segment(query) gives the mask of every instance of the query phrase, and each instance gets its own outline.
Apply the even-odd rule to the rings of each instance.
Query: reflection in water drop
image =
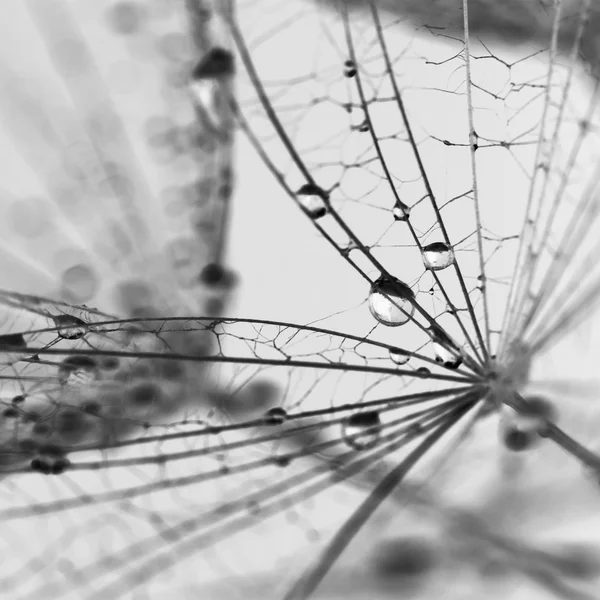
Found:
[[[410,288],[404,283],[397,279],[386,278],[382,277],[372,285],[369,297],[369,308],[374,318],[382,324],[388,326],[398,326],[407,323],[413,315],[414,309],[412,302],[414,298],[414,294]]]
[[[350,416],[342,423],[342,436],[346,444],[356,450],[364,450],[374,447],[378,442],[381,435],[382,425],[378,411],[363,411]]]
[[[443,242],[434,242],[423,247],[422,255],[425,268],[432,270],[442,270],[453,264],[455,259],[454,251],[451,246]]]

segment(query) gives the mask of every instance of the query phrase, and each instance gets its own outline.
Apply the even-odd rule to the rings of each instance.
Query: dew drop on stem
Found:
[[[455,256],[453,248],[444,242],[434,242],[423,247],[422,254],[424,266],[427,269],[436,271],[445,269],[453,264],[455,260]]]
[[[401,350],[392,350],[392,348],[389,352],[390,359],[397,365],[403,365],[407,363],[410,359],[410,353],[405,352]]]
[[[408,322],[414,313],[414,305],[411,303],[414,298],[414,293],[408,285],[395,278],[382,277],[372,284],[369,296],[369,306],[372,316],[380,323],[387,326],[394,327],[402,325]]]
[[[327,214],[327,207],[325,201],[327,195],[325,191],[319,187],[313,184],[304,184],[296,193],[297,197],[300,204],[307,215],[311,218],[315,220],[319,219]]]
[[[281,407],[273,407],[266,412],[264,416],[264,420],[267,425],[281,425],[287,420],[288,416],[286,411]]]
[[[59,336],[64,339],[73,340],[80,339],[86,335],[89,331],[89,325],[81,319],[72,315],[60,315],[58,316],[52,317]]]
[[[378,411],[365,411],[352,414],[342,422],[342,436],[345,443],[352,448],[356,450],[363,450],[372,448],[377,444],[381,435],[382,425]]]

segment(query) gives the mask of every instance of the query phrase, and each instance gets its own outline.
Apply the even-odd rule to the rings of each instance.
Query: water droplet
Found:
[[[283,468],[289,466],[291,462],[291,458],[290,457],[285,455],[280,455],[282,456],[274,456],[272,459],[273,463],[277,466]]]
[[[90,301],[94,296],[98,288],[98,281],[96,275],[91,267],[83,263],[72,266],[62,273],[61,282],[62,293],[66,296],[69,302],[80,304]]]
[[[216,79],[233,75],[235,70],[234,55],[229,51],[220,47],[213,47],[193,69],[191,75],[194,80]]]
[[[420,367],[416,369],[416,373],[426,376],[430,375],[431,373],[430,369],[426,367]]]
[[[231,288],[235,283],[235,274],[218,263],[209,263],[200,271],[199,280],[206,285],[212,287],[220,287]]]
[[[65,339],[73,340],[80,339],[86,335],[89,331],[89,327],[87,323],[80,318],[70,315],[61,315],[52,317],[59,336]]]
[[[520,452],[529,449],[534,443],[537,436],[534,432],[521,429],[513,425],[509,425],[504,431],[502,435],[504,444],[508,449],[516,452]]]
[[[89,356],[79,355],[74,355],[63,360],[58,370],[58,377],[59,381],[62,385],[79,386],[83,386],[97,379],[99,376],[98,366],[96,360]]]
[[[407,363],[410,359],[411,354],[400,350],[390,350],[389,353],[390,358],[395,364],[399,365],[403,365]]]
[[[18,361],[23,357],[24,353],[17,350],[27,348],[27,344],[22,334],[6,334],[4,335],[0,335],[0,364],[13,363]]]
[[[369,449],[375,446],[380,439],[382,427],[378,411],[363,411],[349,416],[342,424],[342,436],[344,440],[348,445],[356,450],[362,450]]]
[[[288,417],[287,413],[284,408],[278,407],[273,407],[266,412],[264,416],[264,420],[267,425],[278,425],[282,424],[286,421]]]
[[[344,76],[348,78],[353,78],[356,74],[357,72],[355,64],[352,60],[346,60],[344,64]]]
[[[381,277],[372,285],[369,296],[369,306],[371,313],[376,320],[384,325],[392,327],[402,325],[408,322],[414,313],[414,306],[411,301],[414,299],[414,293],[406,284],[397,279]]]
[[[117,33],[124,35],[130,35],[138,32],[145,17],[144,13],[145,8],[136,2],[130,1],[123,1],[115,4],[109,9],[107,17],[110,27]]]
[[[398,201],[392,210],[392,215],[396,221],[407,221],[410,216],[410,207],[399,202]]]
[[[442,270],[453,264],[455,259],[454,251],[451,246],[443,242],[434,242],[423,247],[422,255],[425,268],[432,270]]]
[[[296,194],[301,205],[305,212],[313,219],[319,219],[327,214],[327,207],[325,201],[327,194],[323,189],[313,184],[304,184],[296,193]]]
[[[156,409],[160,403],[164,400],[164,395],[161,387],[154,382],[144,382],[133,385],[127,392],[126,401],[129,406],[135,409]]]
[[[433,343],[433,347],[434,357],[437,363],[442,364],[447,368],[456,369],[461,365],[463,361],[460,349],[458,349],[452,340],[444,330],[434,322],[432,324],[427,331]]]
[[[552,565],[565,576],[580,579],[588,579],[597,577],[600,572],[600,556],[595,548],[582,544],[570,543],[562,547],[558,553],[554,554],[551,560]]]
[[[427,574],[436,566],[438,556],[430,541],[420,537],[413,537],[399,538],[381,543],[375,554],[374,561],[374,569],[379,577],[389,580],[422,577]]]

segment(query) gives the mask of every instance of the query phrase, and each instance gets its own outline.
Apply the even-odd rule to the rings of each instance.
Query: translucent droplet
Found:
[[[84,336],[89,332],[89,325],[81,319],[72,315],[60,315],[58,316],[52,317],[59,336],[65,339],[73,340],[82,338]]]
[[[369,296],[369,306],[371,313],[376,320],[384,325],[392,327],[402,325],[408,322],[414,313],[414,306],[411,301],[414,299],[414,293],[406,284],[397,279],[387,278],[382,277],[372,285]]]
[[[429,368],[425,367],[420,367],[416,369],[416,372],[422,375],[424,375],[426,376],[431,374],[431,372]]]
[[[215,79],[232,76],[235,71],[234,55],[229,51],[220,47],[212,47],[199,63],[192,70],[191,75],[194,80]]]
[[[380,439],[382,427],[378,411],[364,411],[350,415],[342,424],[342,436],[346,444],[357,450],[364,450],[374,447]]]
[[[438,325],[434,323],[426,330],[430,336],[433,343],[433,351],[436,362],[443,365],[447,368],[456,369],[461,365],[463,361],[460,349],[458,349],[446,332]]]
[[[397,350],[390,350],[389,353],[390,358],[395,364],[399,365],[403,365],[407,363],[410,359],[410,354],[403,351]]]
[[[68,301],[79,304],[87,302],[93,298],[98,288],[98,281],[95,273],[91,267],[82,263],[73,266],[63,272],[61,279],[61,285],[63,294],[67,296]]]
[[[443,242],[434,242],[423,247],[422,255],[425,268],[432,270],[442,270],[453,264],[455,259],[454,251],[451,246]]]
[[[344,64],[344,76],[348,78],[354,78],[357,72],[355,64],[352,60],[346,60]]]
[[[395,207],[392,210],[392,215],[396,221],[408,221],[410,214],[410,207],[401,203],[397,203]]]
[[[430,541],[424,538],[416,537],[400,538],[384,542],[377,548],[374,559],[374,568],[378,576],[388,580],[410,579],[427,575],[437,563],[438,556]]]
[[[63,360],[58,370],[58,377],[59,381],[62,385],[77,386],[83,386],[95,380],[99,377],[99,372],[96,360],[89,356],[79,355],[74,355]]]
[[[313,219],[319,219],[327,214],[327,207],[325,201],[327,197],[326,192],[316,185],[310,184],[304,184],[296,193],[296,194],[301,205],[305,212]]]
[[[264,420],[266,424],[271,425],[278,425],[282,424],[287,420],[288,416],[286,411],[281,407],[273,407],[266,412],[264,416]]]
[[[512,425],[506,427],[502,435],[504,444],[510,451],[519,452],[529,449],[535,442],[537,436],[533,431],[523,430],[516,426]]]
[[[140,29],[145,18],[145,7],[138,2],[128,1],[123,1],[115,4],[109,9],[107,17],[110,27],[116,32],[123,35],[131,35],[137,33]]]
[[[216,263],[209,263],[200,271],[199,280],[206,285],[212,287],[219,287],[230,288],[234,286],[236,280],[234,273],[221,265]]]
[[[532,433],[534,437],[537,435],[544,436],[547,430],[548,422],[556,420],[557,416],[555,407],[546,398],[539,396],[529,396],[524,398],[527,404],[515,417],[515,425],[522,431],[526,433]]]
[[[0,336],[0,364],[11,364],[19,360],[24,356],[24,352],[19,352],[19,349],[27,349],[27,344],[22,334],[5,334]]]

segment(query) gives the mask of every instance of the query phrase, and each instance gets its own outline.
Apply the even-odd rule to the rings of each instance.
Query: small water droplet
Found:
[[[431,370],[429,368],[425,367],[420,367],[416,369],[416,373],[427,376],[431,374]]]
[[[266,412],[264,416],[264,420],[267,425],[278,425],[282,424],[286,421],[288,417],[287,413],[284,408],[278,407],[273,407]]]
[[[63,360],[58,370],[58,378],[61,385],[78,386],[83,386],[97,379],[99,376],[98,366],[96,360],[89,356],[79,355],[70,356]]]
[[[434,242],[423,247],[422,255],[425,268],[432,270],[441,270],[446,268],[454,263],[455,259],[454,251],[451,246],[443,242]]]
[[[108,11],[107,17],[109,25],[116,33],[124,35],[131,35],[136,33],[140,30],[146,15],[144,14],[145,8],[140,3],[131,1],[124,1],[114,4]]]
[[[73,340],[80,339],[86,335],[89,331],[89,327],[87,323],[80,318],[70,315],[61,315],[52,317],[59,336],[65,339]]]
[[[349,416],[342,424],[342,436],[346,444],[356,450],[362,450],[369,449],[375,446],[380,439],[382,428],[380,417],[378,411],[363,411]]]
[[[191,75],[194,80],[215,79],[234,75],[235,67],[234,56],[229,50],[219,47],[213,47],[207,53],[192,70]]]
[[[399,365],[403,365],[407,363],[410,359],[410,354],[400,350],[390,350],[389,353],[390,358],[395,364]]]
[[[399,538],[382,543],[375,554],[374,563],[374,568],[378,576],[388,580],[393,580],[422,577],[430,572],[436,564],[438,559],[437,553],[428,540],[418,537]]]
[[[348,78],[354,78],[357,72],[355,63],[351,60],[346,60],[344,64],[344,76]]]
[[[392,210],[392,215],[396,221],[407,221],[410,216],[410,207],[399,202],[398,201]]]
[[[504,431],[502,435],[504,444],[508,449],[516,452],[520,452],[529,449],[534,443],[537,436],[534,432],[521,429],[513,425],[509,425]]]
[[[302,186],[296,193],[296,194],[301,205],[305,212],[313,219],[319,219],[327,214],[327,207],[325,201],[327,194],[323,189],[313,184],[308,183]]]
[[[285,467],[289,466],[291,462],[291,458],[290,457],[285,455],[280,455],[282,456],[275,456],[272,458],[273,462],[276,466],[284,468]]]
[[[414,305],[411,303],[414,298],[414,293],[409,286],[397,279],[382,277],[372,284],[369,296],[369,306],[371,313],[376,320],[384,325],[393,327],[405,324],[409,321],[414,312]]]

